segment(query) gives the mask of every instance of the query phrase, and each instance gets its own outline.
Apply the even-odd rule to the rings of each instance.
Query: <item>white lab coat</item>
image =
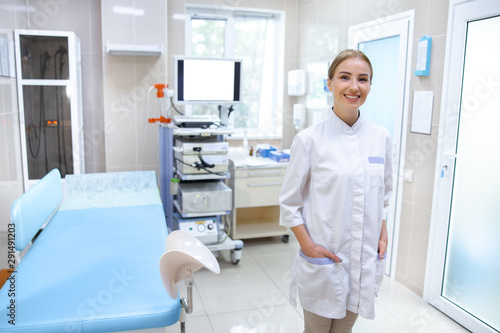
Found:
[[[293,227],[303,223],[314,242],[328,249],[343,259],[343,263],[335,263],[327,258],[308,258],[300,251],[295,260],[290,291],[290,303],[295,306],[297,291],[300,298],[301,306],[308,311],[324,317],[338,319],[346,317],[346,309],[368,319],[374,319],[374,298],[380,287],[384,274],[385,260],[377,260],[378,244],[382,222],[386,218],[389,200],[392,190],[392,164],[391,137],[387,130],[360,117],[351,128],[332,111],[329,119],[305,129],[296,135],[292,144],[290,161],[280,196],[280,226]]]

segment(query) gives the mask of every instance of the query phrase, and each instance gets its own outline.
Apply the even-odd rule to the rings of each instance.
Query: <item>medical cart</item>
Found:
[[[225,136],[233,132],[223,127],[208,128],[194,127],[181,127],[173,123],[161,123],[159,129],[160,191],[169,230],[183,230],[198,238],[212,251],[230,250],[230,261],[236,265],[240,260],[244,243],[240,240],[233,240],[228,234],[231,230],[226,230],[225,226],[230,228],[232,224],[229,220],[229,216],[232,212],[234,204],[234,196],[230,188],[226,186],[224,181],[232,176],[226,167],[225,172],[215,172],[209,171],[223,164],[222,155],[212,154],[205,154],[204,151],[222,149]],[[229,200],[227,190],[231,191]]]

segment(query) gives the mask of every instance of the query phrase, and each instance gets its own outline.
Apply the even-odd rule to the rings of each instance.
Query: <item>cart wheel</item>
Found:
[[[282,242],[284,243],[288,243],[289,241],[289,235],[283,235],[282,238]]]
[[[241,254],[241,249],[239,250],[231,250],[230,255],[230,259],[232,264],[237,265],[239,262],[241,258],[242,252]]]

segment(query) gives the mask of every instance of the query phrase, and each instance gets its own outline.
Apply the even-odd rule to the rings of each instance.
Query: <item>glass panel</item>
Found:
[[[500,76],[500,66],[498,62],[500,51],[500,39],[491,37],[492,32],[500,30],[500,18],[496,17],[469,23],[467,33],[461,106],[457,145],[457,151],[451,207],[449,231],[442,294],[446,298],[496,330],[500,330],[500,317],[498,313],[500,306],[500,262],[498,258],[500,233],[500,174],[497,169],[500,164],[500,155],[497,150],[500,143],[500,133],[498,129],[500,125],[500,94],[498,80]]]
[[[68,56],[67,46],[68,44],[68,37],[39,36],[20,35],[22,70],[22,79],[69,79]]]
[[[73,172],[70,100],[66,93],[66,86],[23,86],[25,129],[27,152],[27,156],[29,179],[40,179],[54,168],[59,168],[62,177]]]
[[[241,91],[243,103],[238,106],[238,115],[234,119],[234,128],[271,128],[270,119],[272,115],[273,93],[272,87],[274,70],[268,67],[274,58],[269,58],[274,56],[272,41],[272,37],[269,20],[260,18],[237,18],[235,24],[235,57],[244,59],[242,70],[242,87]]]
[[[400,35],[391,37],[359,43],[358,48],[367,55],[373,67],[373,72],[372,85],[370,95],[361,109],[361,115],[366,119],[382,126],[388,130],[393,138],[393,148],[399,147],[400,143],[395,141],[402,139],[394,137],[395,129],[396,125],[400,134],[402,124],[395,124],[396,115],[400,115],[403,111],[403,105],[397,105],[397,99],[396,95],[400,90],[398,85],[402,82],[398,75],[399,61]],[[398,188],[400,152],[394,149],[393,154],[394,190],[391,200],[391,206],[395,210]],[[390,212],[386,218],[386,222],[389,236],[388,260],[392,261],[392,252],[395,233],[395,225],[394,216]],[[386,266],[386,274],[390,274],[392,265],[391,263]]]
[[[370,96],[362,107],[361,112],[362,116],[366,119],[381,125],[389,131],[394,138],[394,120],[398,111],[397,106],[397,98],[393,96],[399,92],[398,85],[399,51],[400,35],[396,36],[362,43],[359,44],[359,49],[367,55],[372,65],[374,74],[373,76]],[[379,107],[383,104],[383,108]]]
[[[225,30],[226,22],[225,20],[207,19],[202,19],[194,18],[191,20],[192,38],[192,56],[209,57],[224,57],[225,53]]]

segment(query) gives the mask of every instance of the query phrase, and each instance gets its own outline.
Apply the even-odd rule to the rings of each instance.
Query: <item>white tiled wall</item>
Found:
[[[158,129],[157,125],[147,123],[147,118],[158,117],[159,108],[156,96],[153,90],[149,95],[150,102],[148,111],[148,91],[151,85],[157,83],[166,83],[167,55],[154,56],[110,55],[104,52],[103,57],[104,105],[104,119],[106,162],[106,171],[143,170],[158,170]],[[102,10],[101,16],[102,24],[102,39],[103,45],[108,41],[112,44],[147,45],[167,44],[167,2],[154,0],[101,0]],[[126,15],[117,13],[112,10],[116,6],[133,8],[136,10],[143,11],[143,15]]]

